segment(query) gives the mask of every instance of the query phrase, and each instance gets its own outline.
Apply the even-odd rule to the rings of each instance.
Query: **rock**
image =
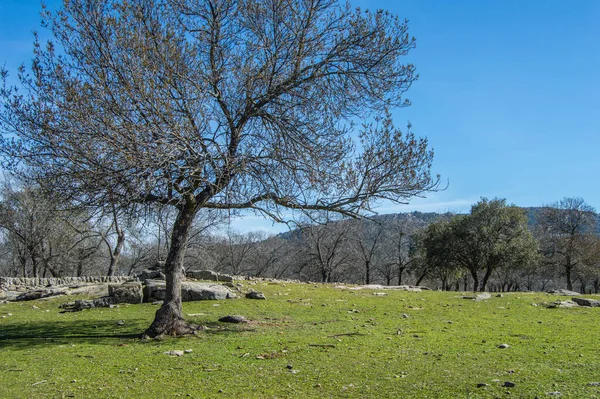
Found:
[[[516,384],[512,382],[508,381],[506,381],[505,383],[504,381],[503,387],[507,387],[511,388],[516,386]]]
[[[71,312],[80,311],[85,309],[89,309],[105,307],[113,307],[115,304],[115,298],[107,296],[103,297],[90,300],[77,300],[74,302],[61,305],[60,308],[66,309],[62,312]]]
[[[402,314],[402,317],[406,319],[410,318],[409,317],[409,315],[407,314]]]
[[[223,274],[209,270],[190,270],[185,273],[187,278],[191,278],[199,280],[217,281],[224,282],[233,282],[233,277],[229,275]]]
[[[557,290],[552,290],[548,291],[549,294],[567,296],[576,296],[580,295],[580,293],[564,289],[559,289]]]
[[[223,317],[219,319],[220,322],[233,323],[248,323],[248,321],[245,317],[238,315],[229,315]]]
[[[231,299],[236,296],[226,287],[222,285],[197,282],[186,281],[182,283],[182,301],[186,302],[190,301],[205,300],[214,300]],[[147,280],[144,289],[144,302],[152,302],[160,300],[164,300],[166,288],[166,284],[164,281],[156,280]]]
[[[489,293],[481,293],[476,296],[475,300],[478,301],[486,300],[491,298],[491,294]]]
[[[162,353],[172,356],[177,356],[179,357],[184,355],[184,351],[182,350],[169,350],[171,351],[164,352]]]
[[[552,391],[554,392],[548,392],[547,395],[552,396],[561,396],[561,392],[557,391]]]
[[[593,386],[600,387],[600,382],[591,382],[586,385],[590,386]]]
[[[480,388],[489,386],[489,384],[485,383],[478,383],[477,386],[477,388]]]
[[[8,298],[8,291],[6,290],[0,289],[0,300],[4,300]]]
[[[576,302],[569,300],[565,301],[559,301],[550,303],[546,305],[544,305],[548,308],[568,308],[579,307],[579,306]]]
[[[428,287],[416,286],[403,285],[397,286],[388,286],[382,285],[371,284],[367,285],[362,285],[353,287],[349,287],[341,285],[339,286],[335,286],[334,288],[346,289],[355,290],[361,290],[365,289],[370,290],[397,290],[415,292],[420,292],[423,290],[428,290]]]
[[[461,299],[474,300],[477,298],[477,297],[473,295],[466,295],[461,297],[463,298]]]
[[[505,349],[511,347],[507,344],[500,344],[499,346],[498,344],[498,348],[503,349]]]
[[[265,295],[261,292],[253,291],[246,293],[246,298],[251,299],[265,300],[266,299]]]
[[[584,298],[573,297],[571,300],[581,306],[590,307],[600,307],[600,301]]]
[[[35,300],[48,297],[60,295],[66,295],[66,289],[52,289],[50,290],[42,290],[28,291],[24,293],[17,296],[16,299],[18,301],[24,301]]]
[[[165,280],[165,275],[159,270],[144,269],[136,276],[140,281],[151,280]]]
[[[142,303],[143,299],[143,293],[142,284],[139,282],[126,282],[119,285],[108,285],[108,290],[109,296],[115,298],[115,303],[126,303],[135,304]]]

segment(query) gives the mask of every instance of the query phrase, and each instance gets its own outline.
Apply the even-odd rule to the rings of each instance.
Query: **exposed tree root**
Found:
[[[151,325],[142,335],[142,339],[157,338],[163,336],[181,336],[195,334],[204,327],[191,324],[186,322],[181,315],[180,308],[175,303],[170,302],[162,305],[157,311],[155,315],[155,318]]]

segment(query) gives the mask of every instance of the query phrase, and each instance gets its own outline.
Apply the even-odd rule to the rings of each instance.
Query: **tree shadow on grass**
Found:
[[[125,319],[123,325],[119,325],[115,320],[72,320],[50,321],[36,321],[18,322],[0,325],[0,348],[23,349],[39,346],[74,344],[116,345],[125,340],[139,340],[149,322],[147,319]],[[199,334],[236,334],[256,331],[255,326],[247,324],[229,324],[218,322],[204,322],[192,321],[192,324],[204,326],[208,329],[199,330]]]
[[[144,330],[140,326],[141,320],[126,320],[124,325],[119,325],[113,320],[65,320],[63,321],[37,321],[19,322],[0,325],[0,348],[23,349],[36,346],[53,344],[57,345],[68,344],[100,344],[113,345],[124,339],[137,339]],[[142,322],[147,323],[147,319]]]

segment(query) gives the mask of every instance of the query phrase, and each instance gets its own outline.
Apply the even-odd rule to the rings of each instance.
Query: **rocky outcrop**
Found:
[[[225,274],[218,273],[211,270],[190,270],[185,273],[186,277],[191,279],[212,281],[225,282],[233,282],[233,277],[229,275]]]
[[[213,300],[218,300],[235,298],[236,296],[229,288],[223,285],[188,281],[182,282],[182,301]],[[144,287],[144,302],[151,302],[165,300],[166,282],[159,280],[146,280]]]

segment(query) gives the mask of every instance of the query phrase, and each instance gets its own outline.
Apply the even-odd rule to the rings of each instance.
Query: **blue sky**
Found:
[[[409,1],[375,0],[352,0],[350,4],[366,8],[383,8],[409,20],[410,32],[417,40],[417,47],[407,59],[417,66],[420,77],[407,94],[413,106],[393,112],[398,126],[410,121],[414,132],[428,138],[435,151],[433,171],[450,183],[446,191],[431,194],[425,199],[415,199],[408,205],[381,204],[379,213],[413,211],[465,211],[481,197],[500,197],[521,206],[537,206],[553,202],[568,196],[579,196],[600,210],[600,187],[597,176],[600,171],[600,52],[600,1],[594,0],[486,0],[470,1],[416,0]],[[13,71],[22,62],[31,59],[32,29],[39,29],[39,2],[35,0],[0,0],[0,61]],[[235,224],[240,230],[265,229],[281,232],[285,227],[271,227],[271,223],[258,218],[249,217]],[[60,3],[56,0],[47,0],[50,8]]]

